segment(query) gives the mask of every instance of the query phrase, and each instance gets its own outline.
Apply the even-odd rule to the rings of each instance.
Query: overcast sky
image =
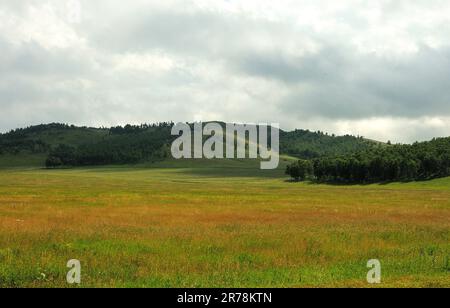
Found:
[[[0,131],[39,123],[60,122],[95,126],[164,121],[218,120],[248,123],[279,123],[283,129],[304,128],[340,134],[350,133],[384,141],[408,142],[450,135],[450,0],[345,0],[339,1],[310,0],[127,0],[1,0],[0,8]]]

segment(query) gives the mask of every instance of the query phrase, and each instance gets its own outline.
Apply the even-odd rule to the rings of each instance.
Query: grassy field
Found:
[[[63,170],[19,169],[0,169],[0,287],[66,287],[66,264],[69,259],[79,259],[82,264],[82,287],[366,287],[367,263],[368,259],[379,259],[382,264],[382,287],[450,287],[450,178],[418,183],[358,186],[337,186],[287,182],[281,171],[262,172],[239,162],[206,165],[202,168],[167,162],[135,168],[121,167]]]

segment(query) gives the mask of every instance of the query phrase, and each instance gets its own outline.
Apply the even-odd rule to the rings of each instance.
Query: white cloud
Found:
[[[45,48],[50,50],[54,48],[80,48],[86,43],[84,39],[78,36],[76,32],[69,23],[70,19],[68,8],[63,8],[59,5],[47,3],[41,4],[34,3],[27,6],[22,15],[18,15],[8,10],[0,10],[0,18],[2,22],[0,25],[0,34],[13,44],[18,45],[25,43],[35,42]]]
[[[177,64],[174,59],[162,53],[133,54],[128,53],[114,56],[114,62],[116,62],[116,69],[121,70],[139,70],[144,71],[149,73],[164,72],[168,72],[175,68]]]

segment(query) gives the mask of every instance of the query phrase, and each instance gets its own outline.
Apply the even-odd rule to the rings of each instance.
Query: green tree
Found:
[[[45,163],[47,168],[53,168],[58,167],[63,165],[63,164],[60,158],[52,156],[51,156],[47,158]]]
[[[292,164],[287,167],[286,174],[290,175],[294,180],[299,181],[303,181],[314,174],[314,169],[313,165],[311,161],[304,160],[300,160],[295,163]]]

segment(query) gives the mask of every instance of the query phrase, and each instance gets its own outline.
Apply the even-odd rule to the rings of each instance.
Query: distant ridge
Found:
[[[14,130],[0,135],[0,166],[35,165],[44,166],[46,162],[56,166],[60,165],[86,166],[93,165],[132,164],[149,161],[158,161],[170,158],[170,145],[175,137],[171,136],[171,128],[174,123],[164,122],[163,123],[119,126],[108,128],[78,127],[73,125],[55,123],[38,125]],[[280,153],[284,155],[305,159],[344,155],[384,145],[381,143],[354,136],[339,136],[331,135],[321,132],[312,132],[308,130],[297,130],[289,132],[280,130]]]

